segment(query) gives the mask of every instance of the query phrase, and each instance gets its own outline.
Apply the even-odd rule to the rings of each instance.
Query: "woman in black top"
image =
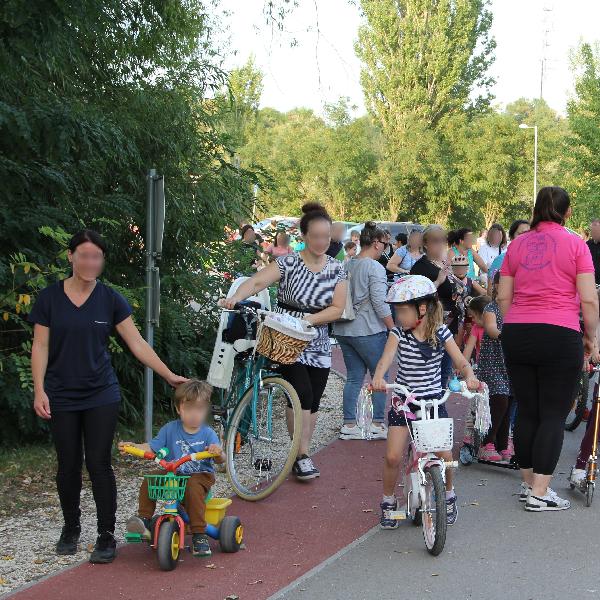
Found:
[[[123,296],[97,280],[103,269],[106,247],[100,235],[88,229],[75,234],[69,244],[68,255],[73,275],[41,291],[28,318],[34,325],[34,338],[32,348],[32,372],[34,384],[34,409],[37,415],[48,420],[58,459],[57,486],[65,523],[56,550],[59,555],[76,554],[80,531],[80,497],[82,481],[82,459],[84,453],[97,510],[98,537],[89,561],[96,563],[110,563],[115,557],[116,543],[114,537],[116,506],[116,485],[111,463],[111,452],[120,404],[120,391],[108,350],[109,337],[115,328],[137,359],[160,375],[173,387],[188,380],[172,373],[141,336],[131,317],[132,310]]]
[[[387,269],[387,265],[390,259],[393,255],[395,250],[391,243],[391,233],[389,229],[383,229],[384,235],[384,242],[385,246],[382,254],[378,261],[386,270],[386,277],[389,285],[394,281],[395,273]]]
[[[450,272],[450,268],[446,261],[447,245],[447,234],[443,227],[436,225],[428,225],[423,232],[423,247],[425,254],[412,266],[410,275],[422,275],[433,281],[437,288],[439,299],[444,309],[445,323],[453,335],[457,335],[460,322],[460,311],[456,301],[457,295],[456,283]],[[452,361],[446,352],[442,360],[442,386],[445,390],[452,371]]]

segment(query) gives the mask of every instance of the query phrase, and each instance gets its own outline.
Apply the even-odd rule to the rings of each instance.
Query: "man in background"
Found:
[[[592,220],[590,228],[590,238],[587,242],[588,247],[589,247],[593,262],[595,271],[595,279],[596,285],[600,285],[600,218],[596,218]]]
[[[331,231],[331,238],[330,245],[326,253],[329,256],[343,262],[345,254],[343,244],[343,238],[345,231],[345,227],[343,223],[339,222],[335,222],[332,226]]]

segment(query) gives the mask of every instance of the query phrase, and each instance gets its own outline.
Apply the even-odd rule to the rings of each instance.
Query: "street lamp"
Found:
[[[519,126],[519,128],[524,129],[534,129],[534,177],[533,198],[533,202],[535,206],[535,203],[537,192],[537,165],[538,143],[538,126],[536,125],[532,126],[522,123]]]
[[[259,188],[258,184],[254,184],[253,189],[253,197],[252,218],[252,222],[255,223],[256,217],[256,205]]]

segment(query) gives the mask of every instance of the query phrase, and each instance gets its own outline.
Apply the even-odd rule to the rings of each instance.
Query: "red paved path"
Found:
[[[111,565],[93,565],[86,563],[60,573],[11,596],[11,600],[74,600],[103,598],[125,600],[223,600],[232,593],[244,600],[262,600],[288,584],[355,540],[375,525],[378,519],[378,501],[381,491],[381,473],[384,442],[344,442],[337,440],[316,455],[315,460],[321,471],[321,478],[312,483],[301,483],[289,478],[271,497],[257,503],[248,503],[235,498],[228,514],[240,516],[244,525],[247,549],[235,554],[223,554],[216,548],[211,559],[195,559],[187,551],[175,572],[166,573],[159,570],[153,552],[145,545],[132,545],[120,548],[118,559]],[[334,369],[345,372],[338,350],[334,350]],[[215,564],[215,569],[206,568],[207,564]],[[450,411],[457,406],[453,401]]]
[[[264,599],[289,583],[359,537],[376,524],[380,483],[379,479],[384,446],[383,442],[346,442],[336,441],[318,454],[316,461],[322,473],[320,480],[313,483],[300,483],[290,479],[273,495],[262,502],[250,503],[235,499],[229,513],[240,516],[245,527],[247,550],[234,554],[223,554],[216,550],[210,559],[195,559],[187,551],[175,572],[166,573],[159,570],[153,552],[145,545],[133,545],[120,548],[118,559],[111,565],[83,564],[52,577],[13,596],[14,600],[75,600],[100,598],[129,600],[184,599],[222,600],[234,592],[243,600]],[[212,563],[218,568],[209,570],[205,565]],[[364,508],[374,511],[365,513]]]

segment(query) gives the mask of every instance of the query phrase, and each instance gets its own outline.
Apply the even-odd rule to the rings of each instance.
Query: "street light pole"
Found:
[[[519,126],[519,128],[524,129],[534,129],[534,171],[533,194],[533,204],[535,205],[536,198],[537,194],[537,169],[538,147],[538,126],[536,125],[532,126],[522,123]]]
[[[256,205],[259,188],[258,184],[254,184],[253,189],[253,197],[252,218],[252,223],[256,223]]]

